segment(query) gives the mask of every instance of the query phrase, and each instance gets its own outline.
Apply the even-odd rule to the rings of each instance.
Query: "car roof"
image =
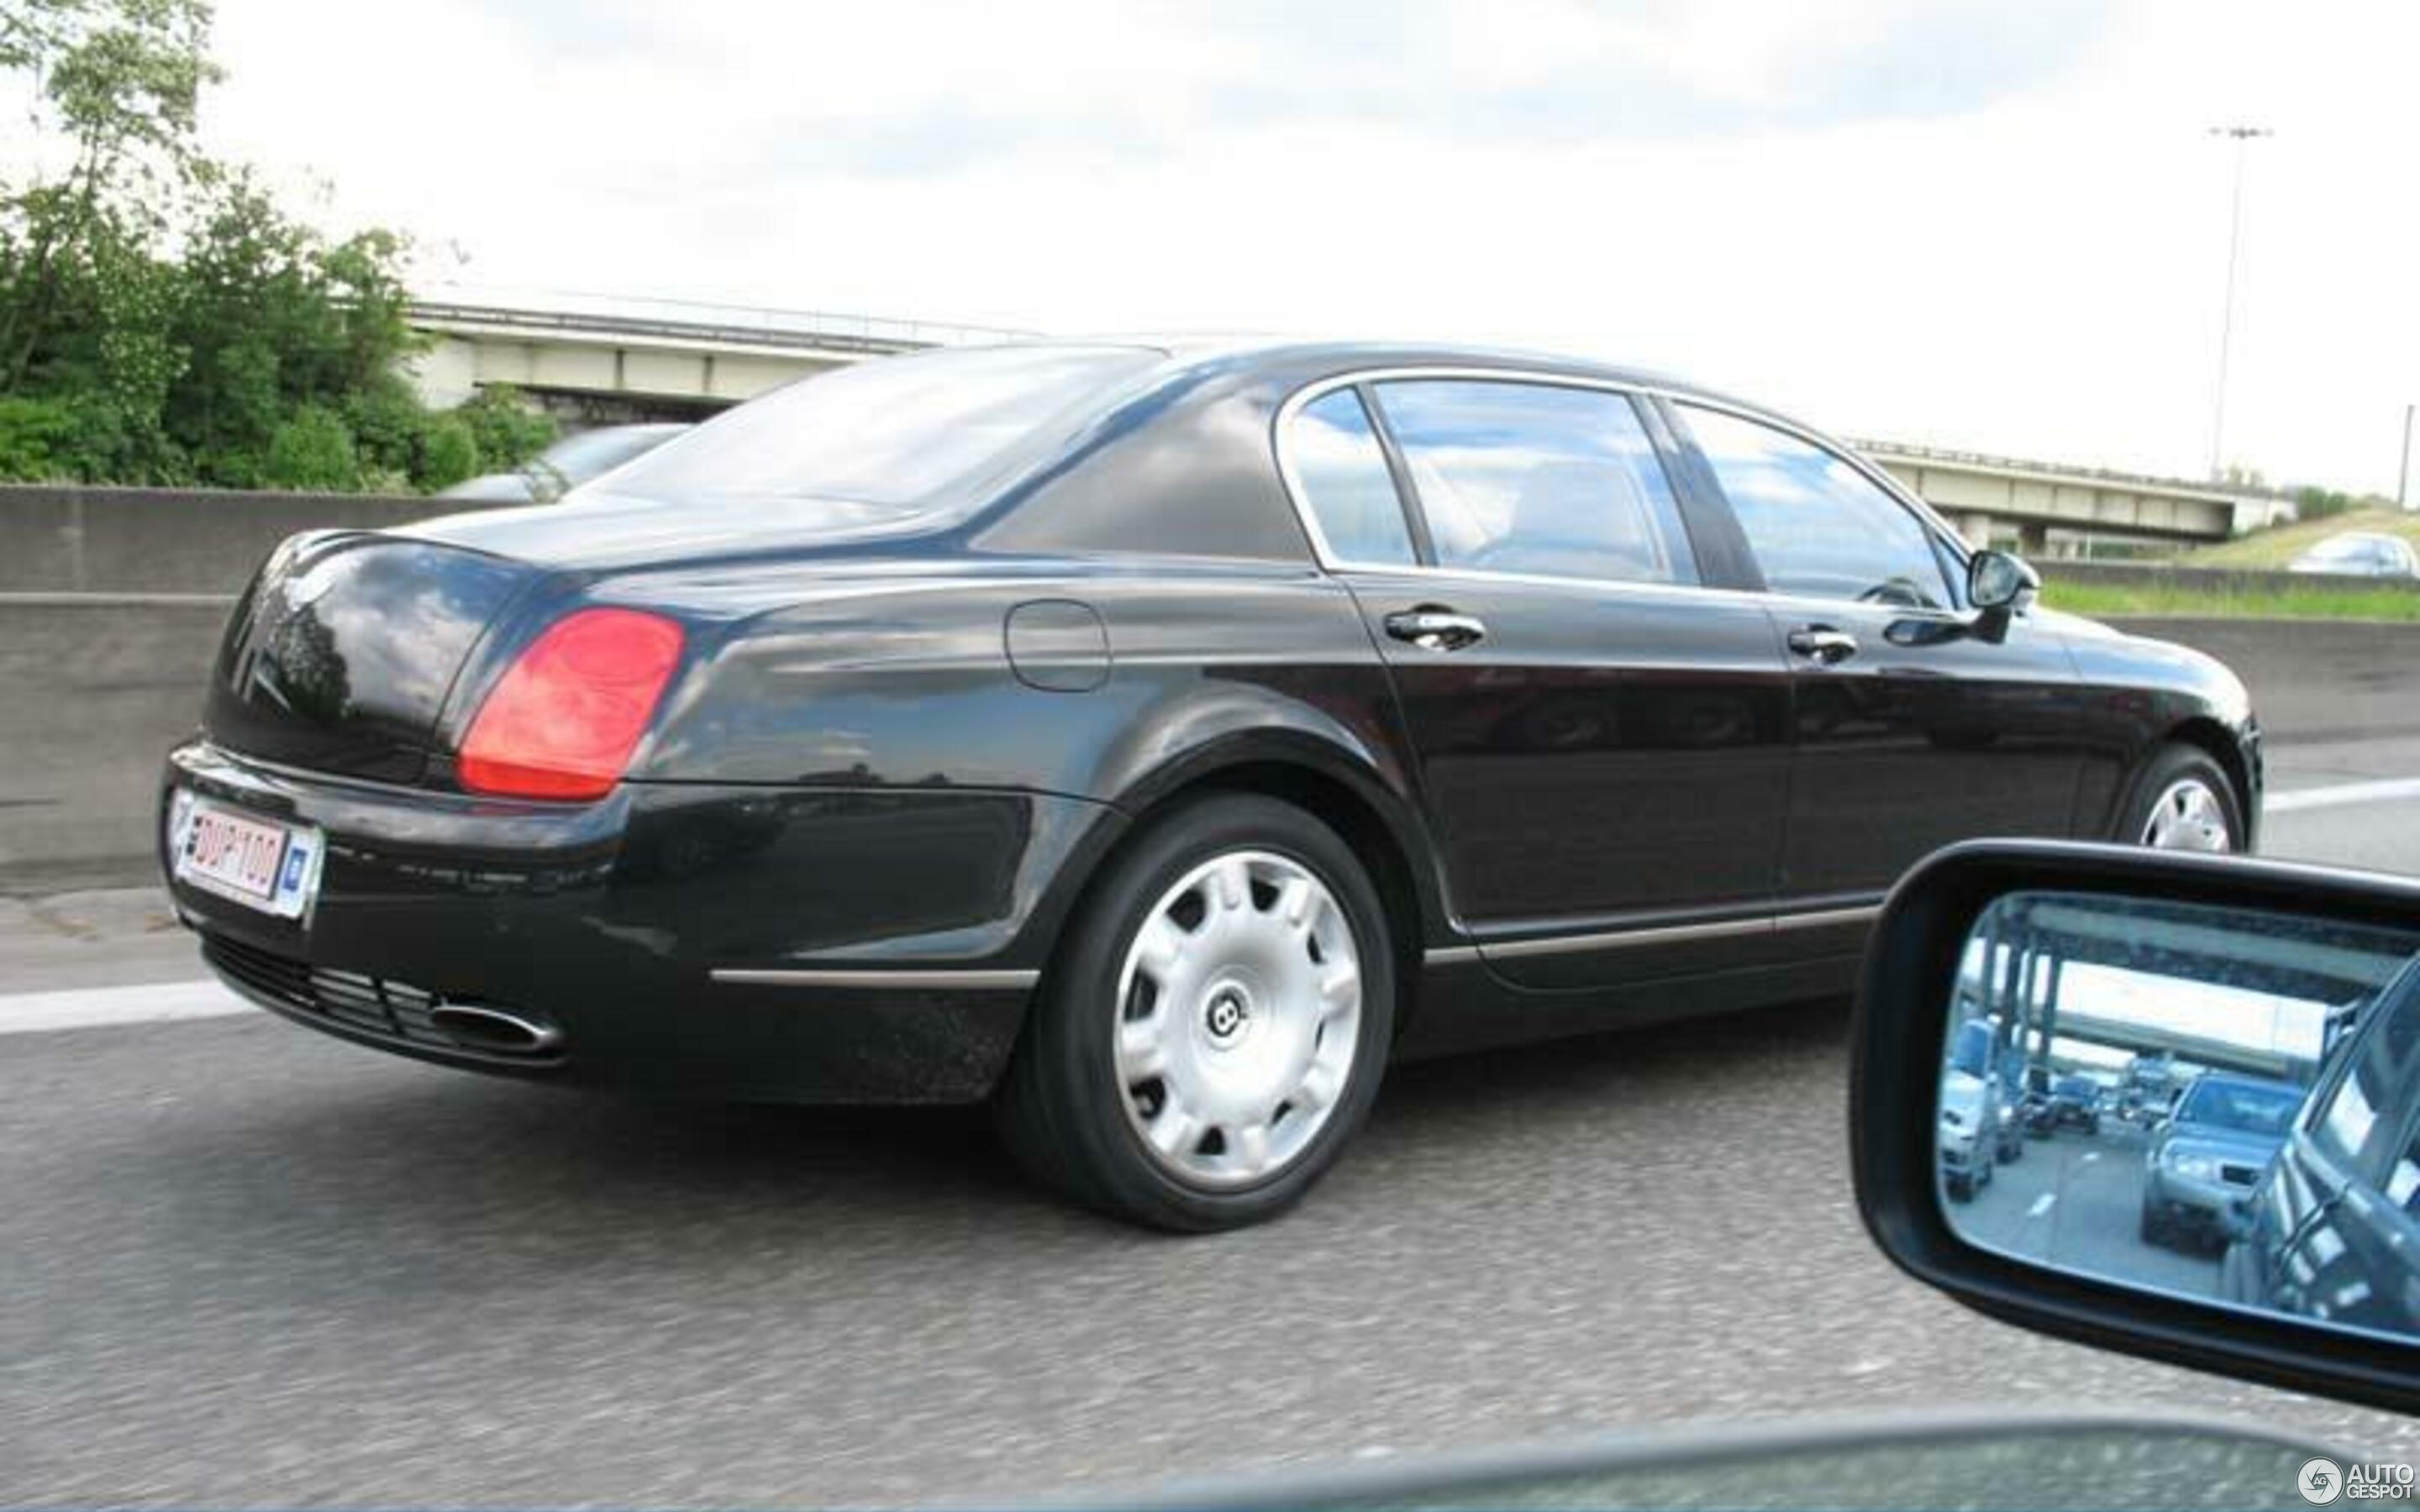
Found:
[[[2214,1083],[2247,1088],[2258,1090],[2286,1090],[2299,1092],[2304,1089],[2298,1084],[2276,1078],[2263,1077],[2241,1072],[2207,1072],[2195,1079],[2195,1087]]]
[[[1385,367],[1484,367],[1574,378],[1666,392],[1779,416],[1771,407],[1664,370],[1521,347],[1415,340],[1298,336],[1226,332],[1142,332],[1054,339],[1036,345],[1132,347],[1159,351],[1178,366],[1299,365],[1326,363],[1341,370]]]

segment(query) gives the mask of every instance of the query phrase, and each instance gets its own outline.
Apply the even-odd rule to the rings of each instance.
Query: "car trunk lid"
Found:
[[[225,750],[285,765],[389,782],[416,783],[427,769],[440,717],[457,676],[487,629],[539,570],[526,563],[438,541],[361,532],[320,532],[294,537],[271,557],[240,601],[223,640],[205,707],[204,733]]]

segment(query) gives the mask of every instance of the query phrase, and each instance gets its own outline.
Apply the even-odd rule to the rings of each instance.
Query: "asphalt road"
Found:
[[[1898,1276],[1858,1227],[1845,1171],[1843,1012],[1819,1005],[1397,1072],[1360,1146],[1299,1213],[1259,1231],[1184,1242],[1143,1235],[1068,1211],[1019,1183],[971,1116],[686,1109],[492,1083],[357,1051],[259,1016],[0,1036],[0,1502],[214,1504],[737,1504],[1027,1497],[1212,1472],[1601,1431],[1612,1427],[1948,1404],[2150,1404],[2294,1427],[2385,1459],[2420,1458],[2420,1424],[2124,1360],[1990,1323]],[[2289,810],[2272,823],[2272,853],[2420,872],[2420,799]],[[79,949],[124,963],[118,980],[193,974],[177,946],[121,919],[33,960],[46,987],[74,979]],[[2279,789],[2420,775],[2420,741],[2279,751]]]
[[[1969,1202],[1950,1209],[1952,1227],[1977,1243],[2053,1265],[2185,1295],[2217,1297],[2220,1289],[2220,1253],[2215,1247],[2155,1246],[2140,1239],[2139,1225],[2148,1139],[2139,1126],[2108,1118],[2095,1135],[2063,1128],[2045,1139],[2027,1139],[2022,1158],[1995,1168],[1994,1180]]]

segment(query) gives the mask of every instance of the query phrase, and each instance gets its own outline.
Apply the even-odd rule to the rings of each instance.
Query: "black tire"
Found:
[[[2121,843],[2141,843],[2155,804],[2173,783],[2187,778],[2199,779],[2217,795],[2225,813],[2230,853],[2242,853],[2245,848],[2246,827],[2242,796],[2222,765],[2200,747],[2173,742],[2159,750],[2141,771],[2131,791],[2113,839]]]
[[[1977,1193],[1972,1176],[1960,1174],[1947,1177],[1945,1183],[1948,1197],[1954,1202],[1962,1203],[1971,1202]]]
[[[2139,1224],[2139,1238],[2148,1245],[2164,1248],[2173,1247],[2173,1239],[2169,1224],[2150,1204],[2147,1203],[2142,1207]]]
[[[999,1128],[1009,1149],[1031,1176],[1083,1205],[1120,1218],[1175,1232],[1210,1232],[1251,1225],[1281,1213],[1318,1181],[1363,1123],[1377,1091],[1394,1034],[1396,996],[1394,949],[1382,901],[1367,872],[1342,840],[1312,815],[1288,803],[1252,795],[1220,794],[1187,803],[1151,822],[1114,856],[1079,903],[1042,983],[995,1103]],[[1130,1121],[1112,1048],[1120,977],[1130,943],[1166,892],[1209,857],[1239,850],[1275,853],[1309,869],[1329,889],[1351,930],[1363,992],[1358,1037],[1342,1089],[1326,1122],[1295,1159],[1264,1180],[1243,1187],[1208,1187],[1185,1181],[1155,1160]]]

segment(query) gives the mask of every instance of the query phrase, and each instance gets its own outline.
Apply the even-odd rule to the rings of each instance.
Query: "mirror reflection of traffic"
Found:
[[[2412,1333],[2420,1302],[2420,1230],[2405,1205],[2420,1198],[2420,1084],[2409,1074],[2420,1044],[2420,934],[2330,920],[2103,895],[2016,891],[1995,901],[1976,922],[1953,983],[1939,1088],[1936,1163],[1951,1227],[1965,1240],[2004,1255],[2154,1290],[2342,1323]]]

